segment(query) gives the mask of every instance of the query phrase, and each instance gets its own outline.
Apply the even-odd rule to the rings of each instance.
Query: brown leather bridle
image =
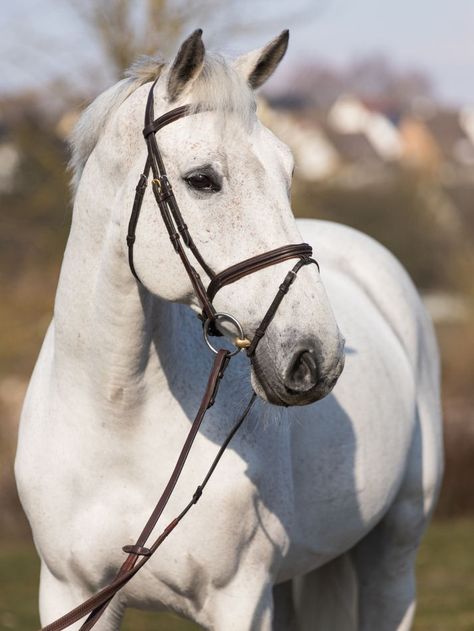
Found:
[[[286,245],[252,257],[231,266],[216,274],[206,262],[194,242],[183,218],[167,175],[155,134],[166,125],[186,116],[206,110],[186,105],[174,109],[154,120],[154,94],[155,80],[150,89],[146,105],[144,135],[148,150],[145,166],[138,182],[128,228],[127,241],[129,266],[137,281],[141,283],[134,265],[133,250],[136,239],[136,229],[150,172],[152,176],[152,189],[166,229],[175,251],[179,256],[188,275],[202,310],[201,315],[206,343],[216,354],[204,395],[172,474],[163,492],[135,544],[123,546],[123,550],[128,555],[113,581],[90,598],[60,618],[45,627],[41,631],[61,631],[89,614],[79,631],[86,631],[92,628],[104,612],[115,594],[138,572],[202,495],[204,489],[229,443],[247,416],[256,398],[253,392],[247,405],[219,450],[206,475],[181,513],[167,525],[151,546],[145,546],[175,487],[206,412],[214,403],[219,385],[232,356],[244,348],[252,362],[258,344],[264,335],[280,304],[302,267],[313,263],[320,267],[312,257],[312,247],[305,243]],[[212,300],[221,288],[262,269],[295,258],[297,262],[286,275],[251,341],[246,338],[238,320],[230,314],[215,311]],[[233,340],[237,350],[232,353],[224,348],[215,349],[209,341],[209,335],[220,335],[217,325],[219,320],[230,322],[237,328],[238,337]],[[206,289],[199,274],[190,261],[185,248],[189,250],[211,281]]]
[[[127,234],[128,256],[130,268],[136,279],[140,281],[134,265],[133,255],[136,238],[136,229],[150,172],[152,176],[152,189],[168,234],[175,251],[180,257],[202,309],[201,317],[204,322],[209,321],[208,331],[214,335],[219,334],[215,325],[216,312],[212,303],[217,293],[222,287],[235,282],[247,275],[290,259],[300,259],[284,281],[283,296],[302,266],[317,262],[312,258],[312,247],[305,243],[286,245],[242,261],[216,274],[207,263],[194,242],[180,210],[166,171],[156,138],[156,133],[167,125],[189,115],[204,111],[208,108],[184,105],[170,111],[154,120],[154,91],[156,81],[152,84],[147,100],[143,133],[148,149],[145,166],[138,182]],[[271,319],[265,317],[257,331],[258,335],[245,346],[248,355],[252,356]],[[185,247],[189,249],[193,256],[210,279],[210,283],[206,289],[199,274],[189,260]],[[281,298],[273,311],[273,316]]]

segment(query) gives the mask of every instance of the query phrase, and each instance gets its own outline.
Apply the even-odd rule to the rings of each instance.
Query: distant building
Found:
[[[474,166],[474,111],[466,110],[460,112],[453,110],[440,110],[436,108],[427,115],[423,116],[406,115],[400,122],[400,133],[403,140],[404,150],[403,159],[406,164],[433,173],[437,173],[444,167],[469,167]]]
[[[14,143],[10,140],[6,126],[0,124],[0,194],[7,194],[13,191],[16,174],[20,164],[20,155],[18,150]]]
[[[266,125],[284,142],[291,148],[295,159],[296,172],[299,178],[310,181],[317,181],[330,176],[338,167],[341,162],[341,158],[337,151],[328,139],[318,121],[316,113],[310,112],[289,112],[282,110],[275,111],[271,109],[265,103],[259,102],[259,114]]]
[[[375,151],[383,161],[396,161],[401,158],[403,151],[403,146],[398,129],[392,121],[383,113],[370,108],[360,99],[352,95],[347,95],[339,97],[328,113],[328,122],[332,129],[340,134],[355,134],[364,135]]]
[[[335,175],[352,174],[355,181],[367,184],[378,180],[388,173],[386,166],[397,164],[422,171],[429,175],[443,176],[443,185],[453,187],[452,195],[456,195],[461,183],[471,191],[474,179],[474,107],[466,108],[460,112],[440,109],[431,101],[424,103],[422,107],[413,107],[413,112],[403,112],[397,104],[389,102],[369,103],[353,95],[344,95],[335,100],[327,111],[315,108],[275,109],[265,104],[260,107],[264,122],[285,142],[289,145],[295,155],[298,177],[310,181],[319,181]]]
[[[327,137],[340,156],[340,160],[345,164],[358,164],[362,167],[379,165],[383,164],[383,160],[370,141],[363,132],[347,132],[343,133],[333,129],[328,123],[323,127]]]
[[[408,166],[414,168],[433,174],[437,173],[442,162],[442,152],[436,140],[422,119],[414,116],[404,116],[400,122],[399,129],[403,145],[403,162]]]
[[[0,194],[4,194],[12,192],[14,185],[15,175],[20,163],[20,156],[18,151],[14,144],[10,142],[0,143]]]
[[[425,120],[425,124],[439,148],[442,157],[445,162],[451,162],[460,165],[474,165],[474,145],[471,139],[467,133],[462,122],[462,117],[458,111],[450,110],[441,110]],[[469,129],[469,118],[464,121]]]
[[[469,139],[474,145],[474,105],[469,107],[464,107],[459,114],[459,119],[461,127],[464,132]]]

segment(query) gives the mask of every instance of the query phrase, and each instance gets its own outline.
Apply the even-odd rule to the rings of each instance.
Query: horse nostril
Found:
[[[308,349],[297,353],[290,365],[285,378],[285,385],[289,391],[300,393],[309,391],[317,384],[319,377],[316,360],[313,354]]]

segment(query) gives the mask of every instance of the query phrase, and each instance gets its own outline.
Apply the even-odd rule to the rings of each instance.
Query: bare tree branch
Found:
[[[271,31],[281,29],[289,23],[294,23],[304,19],[310,11],[312,16],[318,6],[308,0],[297,10],[288,9],[281,11],[276,15],[271,9],[274,5],[267,0],[254,0],[250,11],[245,12],[245,4],[238,0],[202,0],[198,3],[187,0],[69,0],[78,14],[100,43],[108,61],[117,75],[121,74],[140,54],[153,54],[160,50],[168,55],[176,46],[179,39],[196,26],[205,26],[213,39],[219,33],[220,39],[243,33],[254,33],[260,30]]]

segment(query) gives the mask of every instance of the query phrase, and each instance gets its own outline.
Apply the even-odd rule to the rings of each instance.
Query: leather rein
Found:
[[[181,118],[206,110],[185,105],[175,108],[154,120],[154,94],[155,80],[149,91],[145,113],[145,125],[143,131],[148,150],[145,165],[137,186],[127,233],[128,258],[130,269],[137,281],[141,282],[134,265],[133,256],[137,225],[150,173],[152,188],[162,219],[174,249],[179,256],[191,282],[202,311],[200,317],[202,321],[205,341],[215,356],[204,395],[170,478],[157,503],[135,544],[123,546],[123,551],[128,555],[114,579],[90,598],[44,628],[40,631],[61,631],[88,615],[79,631],[87,631],[93,627],[105,611],[113,597],[148,561],[162,543],[198,500],[229,443],[248,415],[256,398],[254,392],[223,443],[202,481],[185,507],[161,532],[151,545],[146,545],[175,487],[207,410],[214,404],[219,386],[232,356],[244,349],[252,362],[257,347],[273,318],[280,304],[302,267],[313,263],[320,267],[312,255],[312,247],[305,243],[286,245],[241,261],[216,274],[207,263],[194,242],[181,213],[165,168],[155,135],[163,127]],[[252,339],[248,340],[239,321],[231,314],[215,311],[213,300],[220,289],[254,272],[291,259],[299,259],[285,276]],[[224,348],[215,349],[208,337],[221,335],[216,326],[220,320],[232,323],[238,334],[233,342],[237,349],[232,352]],[[207,289],[188,256],[187,249],[210,279]]]

